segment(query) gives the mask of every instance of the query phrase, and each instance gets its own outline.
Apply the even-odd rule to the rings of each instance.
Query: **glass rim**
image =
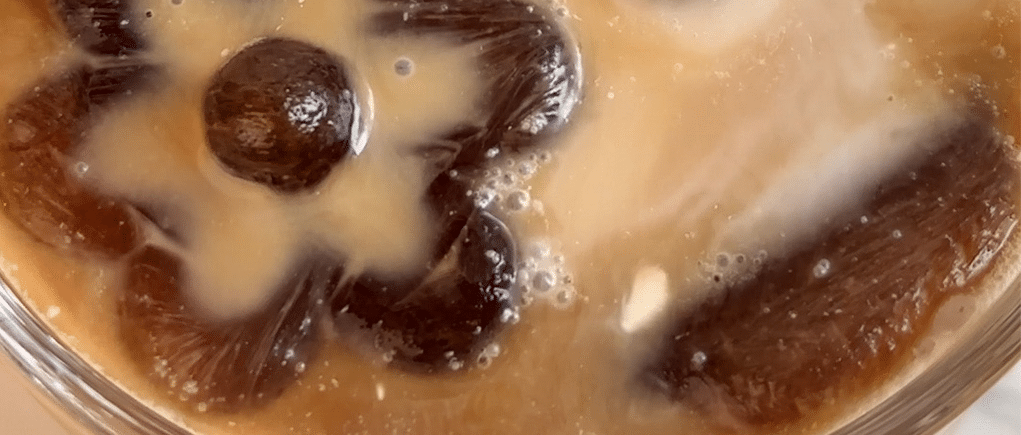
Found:
[[[97,434],[119,435],[124,434],[149,434],[190,435],[189,431],[144,404],[100,373],[59,338],[46,323],[42,322],[36,313],[25,305],[6,277],[0,272],[0,346],[20,370],[32,381],[33,387],[85,429]]]
[[[933,364],[875,405],[832,429],[827,435],[877,434],[928,435],[936,433],[968,408],[1015,364],[1021,361],[1021,273],[1016,273],[985,313],[986,324],[974,327]],[[0,346],[45,397],[89,431],[98,434],[119,435],[129,433],[137,434],[188,435],[192,432],[146,405],[103,375],[62,341],[38,315],[27,307],[4,275],[0,272]]]

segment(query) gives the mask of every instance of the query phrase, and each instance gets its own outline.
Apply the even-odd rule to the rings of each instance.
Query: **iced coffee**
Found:
[[[122,389],[187,430],[205,434],[424,434],[825,433],[878,402],[941,356],[1017,275],[1021,32],[1018,2],[1003,0],[917,2],[912,0],[838,1],[488,0],[0,0],[0,273],[63,342]]]

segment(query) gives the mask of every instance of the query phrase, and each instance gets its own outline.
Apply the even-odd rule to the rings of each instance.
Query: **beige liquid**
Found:
[[[499,338],[500,355],[490,367],[443,378],[420,377],[389,370],[331,345],[309,365],[298,383],[264,409],[233,415],[206,413],[195,404],[170,400],[124,355],[115,320],[118,267],[77,262],[38,247],[8,225],[2,225],[3,271],[68,343],[129,391],[200,432],[277,433],[706,433],[715,423],[637,390],[630,377],[666,304],[695,304],[707,294],[705,264],[722,252],[779,255],[833,213],[854,207],[877,180],[899,167],[933,123],[953,121],[967,74],[980,73],[992,99],[1001,105],[1000,130],[1018,137],[1018,4],[1006,1],[927,2],[918,14],[910,0],[829,3],[804,1],[647,3],[636,0],[566,0],[563,22],[581,45],[585,98],[535,176],[499,193],[525,188],[533,200],[523,211],[504,212],[524,255],[545,266],[558,267],[574,281],[523,309],[520,321]],[[182,4],[142,1],[154,14],[152,60],[170,68],[167,86],[123,105],[102,119],[82,156],[97,187],[131,198],[159,198],[187,209],[189,237],[199,242],[182,253],[195,281],[193,297],[214,316],[239,317],[260,306],[302,241],[313,237],[352,255],[350,272],[421,262],[425,216],[413,199],[421,189],[420,164],[407,150],[417,139],[442,130],[472,112],[482,90],[467,50],[451,50],[434,40],[365,38],[360,24],[374,6],[360,1],[296,0],[271,5],[187,0]],[[257,37],[267,35],[289,36],[313,42],[344,57],[355,68],[369,130],[364,151],[334,172],[314,198],[281,199],[221,172],[204,145],[200,103],[207,80],[226,58]],[[10,101],[43,74],[76,55],[39,7],[14,0],[0,0],[0,101]],[[857,407],[851,401],[820,412],[820,426]],[[414,75],[401,78],[392,68],[401,57],[414,61]],[[529,159],[527,155],[515,161],[494,160],[505,172]],[[973,301],[977,312],[997,293]],[[234,252],[247,252],[246,262],[234,261]]]

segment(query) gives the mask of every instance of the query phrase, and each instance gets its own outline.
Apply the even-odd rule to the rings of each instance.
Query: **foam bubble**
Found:
[[[489,367],[494,359],[499,356],[501,352],[501,346],[497,343],[490,343],[481,351],[477,358],[476,363],[477,367],[484,369]]]
[[[535,273],[535,274],[531,281],[531,290],[539,292],[547,292],[556,286],[557,282],[556,278],[553,273],[547,270],[542,270]]]
[[[526,180],[531,178],[538,170],[538,164],[534,161],[528,160],[519,162],[517,167],[517,171],[520,176],[525,177]]]
[[[79,177],[84,177],[88,171],[90,167],[86,162],[80,161],[74,165],[74,170],[75,174]]]
[[[415,65],[410,59],[403,57],[397,59],[394,63],[394,69],[395,73],[401,76],[405,77],[410,76],[414,73],[414,69]]]
[[[520,313],[518,309],[514,308],[505,308],[500,315],[500,321],[503,323],[512,324],[516,324],[520,319]]]
[[[522,257],[518,264],[517,279],[516,284],[521,292],[523,304],[528,305],[535,301],[540,301],[558,308],[566,308],[572,305],[577,296],[576,291],[572,285],[573,279],[568,270],[567,260],[559,251],[559,244],[547,239],[534,239],[525,244]]]
[[[701,371],[704,367],[708,359],[707,355],[701,351],[697,351],[693,353],[690,363],[692,371]]]
[[[530,197],[527,191],[523,190],[516,190],[507,195],[506,206],[510,211],[520,212],[524,210],[530,205]]]
[[[182,386],[182,391],[188,395],[192,395],[197,394],[199,390],[197,381],[193,380],[187,380]]]
[[[554,308],[565,310],[572,307],[577,298],[577,294],[572,286],[562,286],[557,289],[553,298],[552,299],[552,304]]]
[[[475,203],[477,207],[482,208],[486,208],[490,206],[494,201],[498,200],[498,194],[494,189],[486,187],[478,189],[475,193]]]
[[[830,272],[831,264],[829,260],[824,258],[824,259],[819,260],[813,268],[813,276],[816,278],[823,278],[827,276]]]
[[[767,257],[766,251],[759,251],[753,255],[742,253],[719,252],[712,255],[707,255],[707,259],[699,262],[704,280],[713,286],[722,287],[733,285],[751,278],[760,270]]]

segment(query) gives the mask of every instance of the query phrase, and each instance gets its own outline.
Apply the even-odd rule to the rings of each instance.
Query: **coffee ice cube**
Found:
[[[279,191],[291,193],[315,188],[330,172],[332,168],[349,154],[358,117],[359,106],[344,62],[337,56],[305,42],[280,38],[267,38],[259,41],[241,50],[216,72],[205,95],[203,109],[208,144],[212,152],[228,172],[240,178],[263,184]]]
[[[447,171],[438,175],[429,185],[424,196],[423,206],[429,209],[436,217],[434,226],[435,236],[434,248],[430,258],[433,261],[441,259],[448,252],[467,224],[469,217],[476,208],[473,203],[471,184],[462,174],[452,175]]]
[[[399,278],[364,274],[332,301],[332,309],[342,336],[352,336],[369,342],[372,349],[382,355],[382,360],[404,370],[421,373],[440,373],[462,370],[475,360],[501,329],[517,320],[518,298],[514,295],[515,247],[507,226],[486,211],[478,211],[471,215],[458,238],[443,258],[423,274]]]
[[[503,1],[493,2],[478,0],[459,1],[429,0],[386,2],[388,9],[373,16],[372,24],[375,31],[383,35],[408,35],[446,38],[459,45],[477,44],[479,48],[478,65],[489,86],[480,102],[478,119],[469,120],[445,134],[442,140],[462,145],[450,167],[474,167],[501,153],[515,152],[538,145],[562,129],[579,101],[582,83],[579,52],[576,43],[544,7],[518,1]]]
[[[132,215],[124,204],[97,191],[85,181],[88,166],[73,157],[84,139],[91,120],[86,69],[75,68],[43,81],[7,107],[0,131],[0,196],[7,216],[34,238],[50,246],[78,254],[95,253],[105,257],[115,257],[125,254],[137,245],[139,237]]]
[[[136,54],[148,47],[139,29],[144,15],[135,11],[130,0],[55,0],[56,16],[61,20],[73,42],[92,54],[113,57],[123,57]]]
[[[218,319],[209,317],[185,295],[185,286],[191,285],[185,261],[167,250],[149,246],[131,258],[125,282],[125,293],[120,304],[120,329],[124,344],[142,370],[176,399],[193,404],[200,410],[234,412],[261,406],[281,395],[304,371],[318,350],[322,302],[339,284],[342,273],[340,265],[325,257],[298,263],[291,275],[280,284],[278,295],[256,313],[233,319]]]
[[[715,416],[723,415],[743,424],[777,428],[797,423],[805,415],[877,388],[893,370],[909,361],[921,335],[928,330],[939,307],[952,296],[969,294],[982,280],[1004,243],[1015,229],[1018,220],[1019,174],[1014,150],[982,119],[973,119],[936,135],[921,160],[882,182],[861,210],[836,220],[817,237],[786,255],[766,260],[756,275],[727,287],[721,295],[688,312],[681,313],[664,334],[661,353],[650,361],[641,374],[645,382],[669,397]]]
[[[82,73],[86,86],[85,91],[91,111],[109,108],[112,104],[146,90],[150,89],[163,70],[158,66],[140,62],[128,61],[114,63],[83,69]]]

